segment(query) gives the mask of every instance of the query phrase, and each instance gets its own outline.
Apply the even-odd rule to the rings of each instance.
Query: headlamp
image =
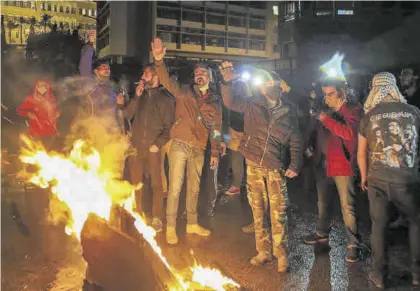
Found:
[[[241,76],[241,78],[245,81],[249,81],[251,77],[250,73],[248,72],[243,72]]]
[[[344,55],[337,53],[335,53],[333,57],[327,62],[320,67],[320,70],[329,78],[335,79],[343,81],[346,81],[346,78],[342,68],[342,62],[344,58]]]

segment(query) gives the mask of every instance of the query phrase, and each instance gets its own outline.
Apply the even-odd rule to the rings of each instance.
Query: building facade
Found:
[[[204,1],[160,1],[138,2],[109,2],[99,1],[98,6],[98,31],[97,44],[100,57],[114,59],[119,63],[128,58],[136,58],[142,63],[150,62],[150,43],[153,37],[160,37],[167,48],[167,58],[193,60],[203,59],[213,61],[231,60],[235,61],[260,62],[273,66],[279,61],[280,55],[278,50],[277,41],[278,12],[276,2],[268,2]]]
[[[5,33],[6,43],[14,45],[25,45],[31,30],[35,33],[42,33],[50,31],[52,25],[56,24],[59,30],[65,31],[72,30],[79,28],[79,35],[86,35],[89,30],[96,30],[96,3],[92,1],[1,1],[1,14],[4,20]]]

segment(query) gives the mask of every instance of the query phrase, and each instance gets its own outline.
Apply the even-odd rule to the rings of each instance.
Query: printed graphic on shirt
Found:
[[[413,114],[408,112],[394,112],[390,113],[378,114],[370,117],[372,137],[372,149],[371,153],[372,163],[379,163],[394,168],[411,168],[414,166],[417,155],[417,149],[418,133],[415,124],[415,118]]]

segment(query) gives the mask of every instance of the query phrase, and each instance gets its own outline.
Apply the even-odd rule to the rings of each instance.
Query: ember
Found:
[[[219,270],[204,267],[198,264],[190,268],[191,274],[183,274],[174,269],[168,262],[162,253],[162,250],[155,239],[156,233],[152,227],[148,226],[143,218],[134,211],[134,190],[142,185],[134,186],[127,182],[117,179],[115,174],[102,166],[100,154],[94,149],[81,140],[75,142],[72,150],[68,156],[46,151],[40,144],[35,143],[26,137],[21,138],[26,144],[19,159],[24,163],[38,167],[34,173],[29,173],[26,180],[44,189],[51,188],[52,195],[72,213],[67,221],[66,233],[75,235],[80,241],[80,234],[89,214],[94,214],[105,220],[109,221],[112,205],[120,205],[130,213],[135,219],[134,225],[168,269],[177,279],[185,291],[198,288],[209,287],[215,290],[227,290],[224,288],[239,288],[238,284],[231,279],[224,277]],[[64,220],[63,208],[58,207],[50,210],[53,222]]]

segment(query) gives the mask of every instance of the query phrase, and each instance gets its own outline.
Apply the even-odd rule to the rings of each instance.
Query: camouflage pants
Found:
[[[276,170],[269,169],[265,168],[255,167],[247,165],[247,183],[248,199],[253,213],[255,230],[256,248],[258,252],[264,252],[273,253],[275,257],[279,258],[287,255],[288,239],[287,208],[287,192],[286,179],[283,174]],[[268,221],[269,215],[271,219],[271,234],[270,236]]]

